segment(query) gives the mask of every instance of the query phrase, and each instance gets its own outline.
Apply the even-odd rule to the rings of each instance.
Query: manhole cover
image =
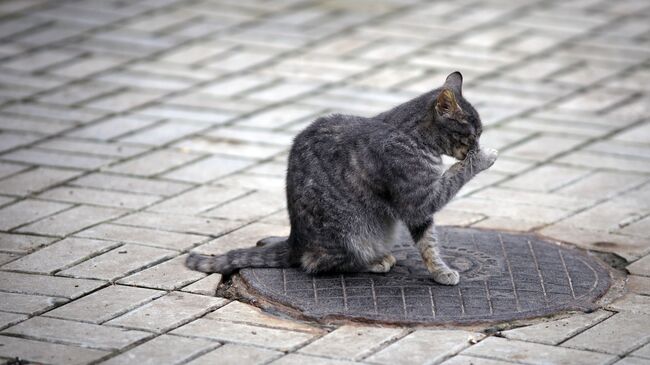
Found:
[[[456,286],[443,286],[432,281],[417,251],[410,242],[395,246],[394,254],[398,261],[392,271],[386,274],[367,273],[311,276],[296,269],[245,269],[239,272],[247,293],[272,304],[279,304],[278,310],[317,320],[351,319],[355,320],[423,324],[466,323],[523,319],[570,310],[591,310],[597,306],[593,303],[606,292],[610,284],[609,272],[600,262],[578,250],[568,248],[543,240],[536,236],[461,228],[440,227],[438,231],[446,261],[461,273],[461,283]]]

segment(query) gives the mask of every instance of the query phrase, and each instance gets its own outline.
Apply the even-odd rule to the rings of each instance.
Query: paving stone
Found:
[[[650,343],[648,344],[647,344],[638,349],[631,354],[633,356],[639,357],[647,359],[650,359]]]
[[[286,202],[286,197],[282,195],[271,195],[264,192],[256,192],[234,200],[233,200],[216,208],[204,213],[205,216],[211,217],[249,221],[265,216],[283,208]]]
[[[0,136],[0,152],[4,152],[22,146],[27,145],[39,140],[42,136],[28,134],[18,133],[2,133]]]
[[[235,229],[243,225],[241,222],[236,222],[225,220],[201,217],[166,214],[160,214],[142,212],[135,213],[115,221],[115,223],[132,226],[141,226],[160,230],[164,230],[185,233],[190,233],[217,236]]]
[[[213,273],[189,285],[182,288],[181,291],[197,294],[212,296],[216,295],[216,289],[222,278],[222,274]]]
[[[151,365],[181,363],[196,355],[219,345],[218,343],[202,339],[187,338],[178,336],[162,335],[125,352],[102,363],[106,365],[126,365],[130,364],[137,365]]]
[[[650,276],[650,254],[634,262],[625,268],[632,274],[646,276]]]
[[[28,167],[26,166],[12,163],[0,162],[0,178],[4,178],[8,176],[13,175],[22,171],[26,170]]]
[[[157,247],[175,250],[182,250],[190,247],[197,243],[204,241],[207,237],[191,234],[183,234],[172,232],[162,231],[144,228],[131,227],[113,224],[102,224],[97,226],[90,228],[76,234],[76,236],[102,239]]]
[[[122,112],[150,103],[164,95],[160,92],[147,91],[140,89],[139,90],[125,91],[110,95],[86,104],[86,106],[96,109],[104,110],[112,112]]]
[[[162,145],[195,133],[205,128],[205,124],[165,122],[139,131],[121,138],[120,141],[124,142],[151,145]]]
[[[113,162],[112,158],[56,152],[38,149],[23,149],[3,155],[2,158],[11,161],[45,166],[49,166],[90,170],[99,168]]]
[[[108,171],[127,174],[143,176],[150,176],[159,174],[172,168],[184,165],[198,158],[199,155],[168,150],[158,150],[145,155],[108,168]]]
[[[195,248],[196,251],[205,254],[210,254],[214,255],[223,254],[233,249],[249,247],[253,247],[258,240],[270,236],[288,236],[289,230],[286,226],[282,226],[258,223],[254,223],[232,232]]]
[[[159,201],[161,198],[157,196],[137,194],[122,192],[109,191],[77,187],[58,187],[42,193],[37,197],[41,198],[72,203],[78,203],[92,205],[97,205],[116,208],[129,209],[139,209]]]
[[[33,251],[38,248],[47,245],[55,240],[55,238],[28,235],[0,233],[0,250],[3,251],[17,253],[27,253]]]
[[[126,213],[126,211],[117,209],[88,206],[78,206],[73,208],[42,219],[26,226],[19,228],[18,231],[55,236],[64,236],[101,222],[115,218]]]
[[[14,313],[0,312],[0,329],[8,327],[23,321],[27,319],[28,318],[26,315]]]
[[[615,356],[595,352],[591,352],[572,349],[511,340],[493,337],[490,337],[467,349],[461,354],[484,358],[502,360],[508,362],[514,362],[532,364],[566,363],[592,365],[599,364],[608,364],[615,360]]]
[[[181,167],[162,176],[166,178],[193,183],[205,183],[244,169],[256,163],[250,160],[220,156],[211,156]]]
[[[546,136],[542,135],[542,136],[529,140],[512,148],[503,153],[506,156],[515,157],[525,159],[529,159],[537,161],[542,161],[554,156],[573,149],[582,143],[585,139],[565,136],[567,137]],[[549,146],[553,146],[553,148],[549,148]]]
[[[361,364],[356,362],[345,360],[337,360],[335,359],[318,357],[299,354],[290,354],[277,360],[272,362],[271,364],[278,365],[296,365],[308,363],[308,364],[321,365],[331,364],[334,365],[346,365]]]
[[[172,292],[166,295],[106,323],[106,324],[111,325],[157,332],[164,332],[188,322],[224,304],[226,300],[222,298],[216,298],[180,292]],[[186,333],[193,337],[210,337],[195,333]],[[209,321],[214,324],[219,322]],[[176,329],[173,333],[177,333]]]
[[[62,122],[60,121],[87,123],[98,119],[105,115],[105,113],[94,110],[83,109],[77,107],[73,108],[62,106],[58,106],[41,104],[31,103],[24,103],[14,104],[8,107],[4,108],[4,111],[23,116]]]
[[[38,295],[21,294],[17,293],[1,292],[2,300],[0,303],[0,311],[34,315],[42,312],[48,309],[66,302],[66,299],[58,297],[57,298],[53,297]]]
[[[83,278],[90,278],[107,280],[112,281],[120,278],[170,257],[174,256],[176,252],[164,249],[132,244],[126,244],[100,255],[92,258],[68,269],[61,271],[61,275]]]
[[[389,342],[399,337],[404,331],[400,329],[350,326],[341,326],[332,332],[320,338],[299,350],[299,352],[310,355],[330,357],[353,360],[358,360],[365,357],[373,352],[384,344]]]
[[[0,356],[8,358],[18,358],[39,363],[66,364],[85,364],[99,359],[110,353],[107,351],[64,345],[6,336],[0,336]]]
[[[67,238],[51,245],[25,256],[2,267],[3,269],[46,274],[71,266],[84,260],[91,256],[107,251],[119,245],[119,243],[113,242],[87,239]]]
[[[637,294],[648,295],[650,296],[650,277],[639,276],[633,275],[629,275],[628,278],[627,286],[630,291]]]
[[[212,109],[212,110],[196,108],[187,108],[170,105],[156,105],[140,110],[138,115],[160,118],[178,121],[199,122],[207,124],[205,126],[222,124],[232,118],[231,113],[222,112]]]
[[[602,199],[614,195],[619,192],[625,191],[643,182],[647,179],[640,175],[619,172],[615,173],[602,171],[599,171],[573,183],[557,190],[557,193],[568,196],[576,197],[580,197],[592,199]]]
[[[0,229],[7,230],[26,224],[63,210],[71,206],[67,204],[41,201],[32,199],[26,199],[0,209]]]
[[[103,121],[77,129],[69,133],[68,135],[82,138],[89,138],[103,140],[109,140],[119,136],[148,126],[155,123],[158,119],[136,116],[121,116],[107,119]]]
[[[445,365],[505,365],[512,364],[512,362],[509,362],[484,358],[468,356],[464,355],[457,355],[442,363]]]
[[[70,179],[78,175],[79,173],[75,171],[63,170],[48,168],[36,168],[38,169],[30,170],[0,181],[0,193],[12,195],[19,195],[24,196],[44,189]]]
[[[509,339],[553,345],[559,344],[565,340],[593,326],[611,316],[611,312],[599,310],[592,313],[573,315],[567,318],[537,324],[518,328],[502,332],[503,336]]]
[[[587,175],[588,171],[576,168],[564,167],[553,165],[545,165],[536,169],[519,176],[499,185],[506,187],[524,190],[543,191],[549,191],[560,187]]]
[[[650,315],[650,296],[644,295],[640,295],[632,293],[628,293],[607,306],[607,307],[618,311],[625,312],[640,313]]]
[[[210,313],[206,314],[205,318],[256,325],[260,325],[268,327],[299,331],[317,334],[323,334],[323,330],[315,326],[305,323],[274,316],[267,314],[258,308],[238,301],[234,301]],[[372,333],[368,333],[361,328],[362,335],[367,335],[371,338],[376,338],[377,335],[381,336],[381,330],[379,334]],[[323,347],[315,348],[316,352]],[[333,345],[336,345],[336,337],[335,339]],[[328,343],[332,346],[332,340]]]
[[[650,315],[644,314],[625,312],[621,312],[613,316],[596,326],[570,339],[562,344],[563,346],[580,349],[603,352],[622,355],[646,342],[650,339],[650,333],[645,330],[650,322]]]
[[[609,169],[618,171],[646,173],[650,172],[650,168],[645,160],[637,159],[631,159],[626,156],[618,156],[607,154],[584,151],[577,151],[556,160],[560,163],[576,166],[581,166],[595,168]]]
[[[80,321],[98,324],[105,322],[166,294],[164,291],[133,287],[118,285],[112,285],[97,291],[96,291],[84,297],[48,312],[44,315],[52,317]]]
[[[216,187],[206,186],[202,186],[177,196],[155,205],[149,208],[148,210],[165,213],[184,214],[191,215],[198,214],[216,206],[220,205],[244,195],[250,191],[241,188],[220,186]]]
[[[615,363],[617,365],[646,365],[650,364],[650,360],[641,358],[629,356],[622,359]]]
[[[49,73],[67,77],[83,77],[109,69],[124,63],[127,60],[107,55],[92,55],[89,57],[77,59],[70,63],[68,63],[62,66],[49,71]]]
[[[373,363],[388,364],[414,364],[437,363],[450,356],[454,355],[470,345],[470,341],[479,341],[483,336],[482,334],[457,330],[418,330],[401,339],[367,358],[366,361]]]
[[[37,147],[44,149],[67,152],[88,154],[111,157],[120,157],[124,158],[136,155],[146,151],[148,149],[142,147],[104,141],[92,141],[68,138],[58,138],[56,139],[51,139],[38,144]]]
[[[120,329],[113,327],[104,326],[58,319],[42,317],[35,317],[16,325],[2,331],[3,334],[8,334],[24,336],[40,340],[55,341],[87,347],[107,350],[124,348],[130,344],[150,336],[149,333],[141,331]]]
[[[302,332],[298,332],[279,329],[261,327],[238,323],[234,323],[204,319],[198,319],[171,332],[174,334],[196,337],[208,338],[220,341],[231,342],[258,346],[275,349],[281,351],[288,351],[301,345],[308,341],[315,336]]]
[[[104,173],[94,173],[82,177],[70,182],[71,185],[101,189],[113,190],[125,192],[166,196],[174,195],[188,188],[189,184],[160,180],[155,180],[136,177],[123,176]]]
[[[561,222],[539,230],[539,233],[545,236],[554,238],[561,241],[568,242],[582,248],[616,253],[629,261],[636,259],[647,252],[647,248],[650,244],[650,240],[642,238],[612,233],[582,229],[573,225],[567,225]]]
[[[187,255],[182,255],[126,277],[118,281],[117,283],[168,290],[173,290],[181,287],[205,277],[205,274],[188,269],[185,265]]]
[[[282,352],[275,351],[257,347],[234,344],[229,343],[222,346],[187,363],[189,365],[210,365],[218,363],[224,365],[238,365],[242,364],[259,365],[264,364],[273,359],[282,356]]]

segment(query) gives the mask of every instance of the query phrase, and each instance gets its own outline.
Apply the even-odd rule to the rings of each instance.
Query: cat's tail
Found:
[[[191,253],[186,260],[186,266],[191,269],[207,273],[217,273],[228,274],[237,269],[251,267],[290,267],[290,248],[287,237],[269,237],[258,242],[258,246],[249,248],[239,249],[232,250],[222,255],[213,256],[195,253]]]

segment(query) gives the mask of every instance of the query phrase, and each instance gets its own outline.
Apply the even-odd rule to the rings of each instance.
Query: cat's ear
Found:
[[[438,114],[442,116],[451,117],[461,110],[460,109],[453,91],[445,87],[440,93],[436,99],[435,105],[435,109]]]
[[[444,88],[448,88],[458,93],[458,94],[462,94],[462,89],[463,77],[461,73],[457,71],[455,71],[447,76],[446,80],[443,86]]]

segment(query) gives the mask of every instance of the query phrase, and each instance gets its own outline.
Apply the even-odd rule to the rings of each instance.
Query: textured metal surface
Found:
[[[432,281],[417,251],[409,241],[398,245],[393,249],[398,262],[391,272],[386,274],[365,273],[336,275],[310,276],[296,269],[245,269],[240,274],[250,292],[262,296],[268,301],[298,310],[304,316],[316,319],[337,319],[346,318],[371,321],[420,323],[424,324],[453,323],[466,323],[522,319],[551,314],[567,310],[585,310],[594,308],[594,302],[607,291],[610,283],[609,272],[600,262],[582,252],[542,240],[536,236],[470,229],[441,227],[438,231],[446,261],[461,273],[461,283],[456,286],[443,286]]]

